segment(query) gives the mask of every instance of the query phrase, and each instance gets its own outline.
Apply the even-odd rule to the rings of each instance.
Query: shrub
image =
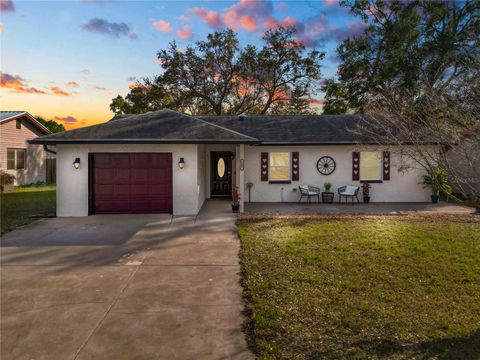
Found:
[[[2,170],[0,170],[0,186],[2,193],[4,190],[4,186],[7,185],[13,185],[15,180],[15,176],[6,172]]]

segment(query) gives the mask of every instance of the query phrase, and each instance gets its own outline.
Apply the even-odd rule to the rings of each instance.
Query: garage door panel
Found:
[[[110,154],[110,159],[112,167],[117,168],[130,168],[130,155],[128,154]]]
[[[115,176],[114,169],[110,168],[98,168],[100,169],[96,169],[97,181],[97,183],[102,184],[109,184],[112,182],[109,180]]]
[[[92,209],[94,213],[138,213],[161,212],[171,213],[172,209],[172,159],[171,154],[160,153],[144,154],[123,154],[93,154],[92,179],[93,186]]]
[[[148,183],[143,183],[145,184],[135,184],[135,185],[131,187],[131,192],[132,196],[138,197],[139,196],[147,196],[152,193],[150,192],[152,188],[157,188],[157,186],[149,186]]]
[[[94,188],[94,193],[98,196],[113,196],[114,194],[114,186],[112,185],[96,184]]]
[[[129,168],[115,168],[113,174],[114,172],[114,178],[113,180],[118,183],[130,183],[131,172]]]
[[[150,180],[149,175],[148,177],[149,169],[147,168],[137,168],[133,170],[132,169],[132,173],[133,179],[137,182],[146,182]],[[158,180],[156,179],[150,179],[152,180]]]
[[[151,165],[152,161],[152,158],[155,158],[155,155],[141,154],[132,154],[131,158],[132,162],[132,167],[137,169],[140,168],[147,168]]]
[[[106,168],[109,169],[111,168],[111,159],[110,155],[106,154],[97,154],[95,157],[95,167],[98,169]]]

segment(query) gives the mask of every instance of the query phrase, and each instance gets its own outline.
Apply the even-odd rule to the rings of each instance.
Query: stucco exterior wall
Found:
[[[88,216],[88,154],[98,152],[159,152],[172,153],[173,187],[173,215],[190,215],[198,213],[199,203],[199,185],[197,177],[199,169],[198,164],[197,144],[125,144],[80,144],[62,144],[57,146],[57,216],[61,217],[74,216]],[[73,160],[78,157],[82,160],[78,170],[73,167]],[[180,157],[185,159],[185,168],[180,170],[177,164]]]
[[[53,156],[43,150],[43,146],[30,144],[27,141],[35,138],[43,134],[25,120],[22,120],[22,124],[21,129],[16,129],[16,119],[1,123],[0,128],[0,168],[16,177],[15,185],[23,185],[38,182],[44,182],[46,179],[46,159]],[[26,168],[19,170],[7,170],[7,148],[13,148],[26,149]]]
[[[205,157],[206,145],[197,145],[197,175],[198,173],[197,180],[197,184],[198,202],[197,211],[201,211],[200,210],[206,198],[206,155]]]
[[[245,146],[245,183],[250,182],[254,184],[251,190],[251,202],[296,202],[299,198],[298,186],[303,184],[316,186],[323,189],[324,182],[332,182],[333,190],[337,194],[337,189],[344,185],[361,185],[359,181],[352,181],[352,151],[362,151],[383,150],[377,147],[365,147],[340,145],[342,146]],[[420,183],[423,172],[419,169],[412,169],[403,174],[397,171],[401,161],[395,153],[394,149],[390,149],[392,170],[391,175],[391,180],[380,183],[373,183],[370,192],[371,202],[424,202],[429,201],[429,191],[424,189]],[[260,181],[260,152],[275,152],[273,151],[299,152],[300,172],[300,180],[287,184],[272,184]],[[336,161],[336,169],[330,176],[321,175],[317,170],[316,163],[321,156],[330,156]],[[339,200],[336,194],[335,201]],[[361,191],[359,197],[361,201]]]

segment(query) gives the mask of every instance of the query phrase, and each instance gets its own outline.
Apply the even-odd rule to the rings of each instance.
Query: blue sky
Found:
[[[339,40],[359,31],[362,27],[361,23],[338,5],[338,1],[254,1],[250,0],[228,1],[142,1],[98,0],[42,1],[1,0],[1,64],[2,78],[0,100],[2,110],[26,110],[33,114],[63,122],[69,129],[105,121],[113,116],[108,108],[112,98],[118,94],[126,96],[133,79],[158,74],[161,68],[155,61],[156,51],[167,47],[172,40],[177,41],[180,47],[204,38],[210,32],[230,27],[237,31],[242,45],[250,43],[261,46],[261,36],[266,29],[281,24],[294,25],[299,29],[298,38],[311,48],[317,48],[327,53],[321,70],[325,77],[334,76],[337,66],[334,57]],[[316,94],[316,99],[321,99],[323,94]]]

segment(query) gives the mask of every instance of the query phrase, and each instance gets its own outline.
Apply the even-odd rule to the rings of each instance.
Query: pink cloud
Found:
[[[73,81],[67,81],[69,82],[65,83],[65,86],[70,87],[79,87],[79,84],[77,82]]]
[[[28,87],[25,79],[18,75],[13,75],[6,73],[0,72],[0,87],[10,89],[11,92],[17,93],[40,94],[46,94],[46,92],[33,87]]]
[[[297,26],[299,24],[297,20],[289,16],[288,16],[282,21],[282,25],[286,27]]]
[[[79,121],[78,119],[72,116],[66,116],[64,117],[56,116],[55,115],[54,120],[69,124],[76,123],[80,122]]]
[[[254,16],[246,15],[247,16],[243,16],[240,20],[240,24],[247,30],[251,32],[254,32],[257,28],[257,22],[255,17]]]
[[[327,6],[332,6],[338,4],[338,0],[324,0],[324,5]]]
[[[56,86],[51,86],[50,89],[53,95],[66,96],[71,96],[72,94],[63,90],[60,88]]]
[[[177,32],[176,32],[179,37],[185,40],[187,40],[191,38],[192,36],[192,32],[188,27],[184,27],[184,28],[177,30]]]
[[[157,21],[153,23],[154,28],[159,31],[164,32],[172,32],[173,30],[171,26],[168,22],[165,21],[160,19],[160,20]]]
[[[242,28],[250,32],[254,32],[259,28],[259,24],[262,24],[262,28],[268,22],[272,23],[270,19],[273,19],[273,5],[271,1],[245,0],[241,0],[231,6],[226,8],[222,16],[223,20],[228,27],[236,30]]]
[[[15,8],[12,0],[0,0],[0,12],[15,12]]]
[[[216,11],[210,10],[206,8],[202,8],[197,7],[190,9],[190,11],[200,18],[203,21],[211,27],[215,29],[219,29],[224,26],[223,25],[223,21],[222,20]]]
[[[230,11],[224,14],[223,15],[223,19],[227,27],[228,27],[235,30],[238,28],[238,21],[240,17],[235,11]]]

